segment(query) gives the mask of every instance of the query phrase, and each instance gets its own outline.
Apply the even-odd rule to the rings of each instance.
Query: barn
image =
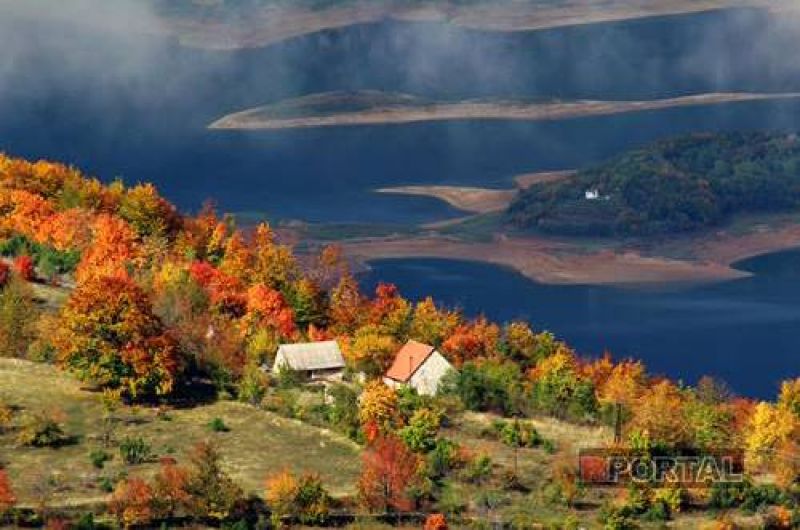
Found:
[[[441,380],[454,367],[432,346],[414,341],[408,341],[398,352],[392,365],[383,378],[385,384],[393,388],[408,386],[414,388],[420,395],[435,395]]]
[[[336,341],[322,341],[322,342],[287,344],[280,345],[271,371],[276,374],[284,370],[290,370],[298,373],[310,380],[341,380],[345,367],[345,363],[340,349]]]

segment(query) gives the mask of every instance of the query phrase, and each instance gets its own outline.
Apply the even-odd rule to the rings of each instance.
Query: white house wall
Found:
[[[437,391],[440,380],[452,368],[450,364],[438,351],[434,351],[412,376],[409,383],[420,395],[435,395]]]

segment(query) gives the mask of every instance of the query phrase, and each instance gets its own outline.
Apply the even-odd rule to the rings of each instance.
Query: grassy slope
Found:
[[[360,465],[358,447],[341,436],[235,402],[221,401],[212,404],[169,412],[170,421],[159,419],[154,409],[125,409],[119,414],[127,420],[119,429],[116,437],[141,436],[150,443],[157,455],[171,454],[181,461],[196,442],[206,439],[215,440],[219,445],[230,473],[247,492],[260,493],[265,475],[288,467],[298,471],[309,470],[318,472],[335,495],[351,494]],[[101,476],[115,477],[122,471],[145,475],[153,471],[158,464],[125,467],[114,448],[110,449],[115,458],[101,471],[92,467],[87,454],[100,446],[95,440],[100,428],[102,409],[98,395],[82,390],[78,382],[50,366],[11,359],[0,359],[0,401],[21,409],[16,416],[20,417],[26,411],[56,410],[65,417],[67,434],[78,437],[77,443],[57,449],[36,449],[17,446],[13,430],[0,436],[0,449],[21,503],[26,506],[34,502],[36,488],[46,470],[57,479],[58,486],[52,502],[57,505],[104,500],[105,494],[96,487]],[[212,433],[206,425],[215,417],[221,417],[230,428],[230,432]]]

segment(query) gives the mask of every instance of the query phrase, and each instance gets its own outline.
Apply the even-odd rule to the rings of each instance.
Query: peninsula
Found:
[[[501,120],[544,121],[607,115],[681,107],[781,99],[792,99],[800,97],[800,93],[706,93],[652,100],[610,101],[586,100],[488,100],[434,101],[407,94],[363,90],[350,92],[342,91],[319,93],[291,99],[226,115],[210,124],[208,129],[257,130],[308,128],[334,126],[354,126],[461,120]]]

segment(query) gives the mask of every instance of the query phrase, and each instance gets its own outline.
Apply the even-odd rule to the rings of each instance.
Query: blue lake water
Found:
[[[395,283],[410,299],[420,299],[430,294],[447,306],[460,308],[470,315],[482,314],[501,322],[517,319],[529,320],[535,328],[549,330],[566,340],[583,355],[599,355],[608,350],[616,357],[633,357],[644,360],[651,371],[693,383],[702,375],[712,375],[726,381],[737,391],[747,395],[770,397],[776,394],[780,379],[799,376],[800,342],[800,250],[768,255],[741,262],[736,267],[754,273],[751,277],[717,284],[636,289],[601,286],[556,286],[537,283],[510,269],[476,262],[434,259],[377,260],[360,280],[366,289],[372,289],[380,281]]]
[[[799,129],[800,101],[744,103],[538,123],[461,122],[266,132],[207,131],[206,125],[223,114],[289,97],[327,90],[372,89],[407,92],[436,98],[502,97],[622,99],[664,97],[707,91],[800,91],[800,62],[796,60],[798,27],[752,9],[507,34],[468,30],[437,24],[385,22],[317,33],[260,49],[231,52],[190,50],[155,34],[142,37],[93,32],[61,22],[21,20],[4,12],[0,3],[0,151],[30,158],[48,158],[72,163],[105,180],[152,181],[184,210],[196,210],[204,200],[212,197],[223,211],[249,212],[269,218],[313,221],[410,224],[456,216],[460,213],[432,199],[375,195],[374,188],[404,184],[463,184],[503,187],[513,175],[525,172],[582,167],[658,138],[693,131],[748,129]],[[379,263],[365,282],[381,277],[399,284],[409,296],[433,295],[447,302],[503,320],[523,317],[566,338],[584,353],[598,353],[607,347],[619,355],[641,356],[654,370],[690,380],[704,373],[718,374],[744,393],[771,395],[779,378],[795,373],[795,351],[799,349],[797,255],[764,258],[745,265],[763,272],[753,278],[720,285],[666,292],[647,292],[595,287],[556,287],[537,285],[508,270],[476,264],[418,260]]]

